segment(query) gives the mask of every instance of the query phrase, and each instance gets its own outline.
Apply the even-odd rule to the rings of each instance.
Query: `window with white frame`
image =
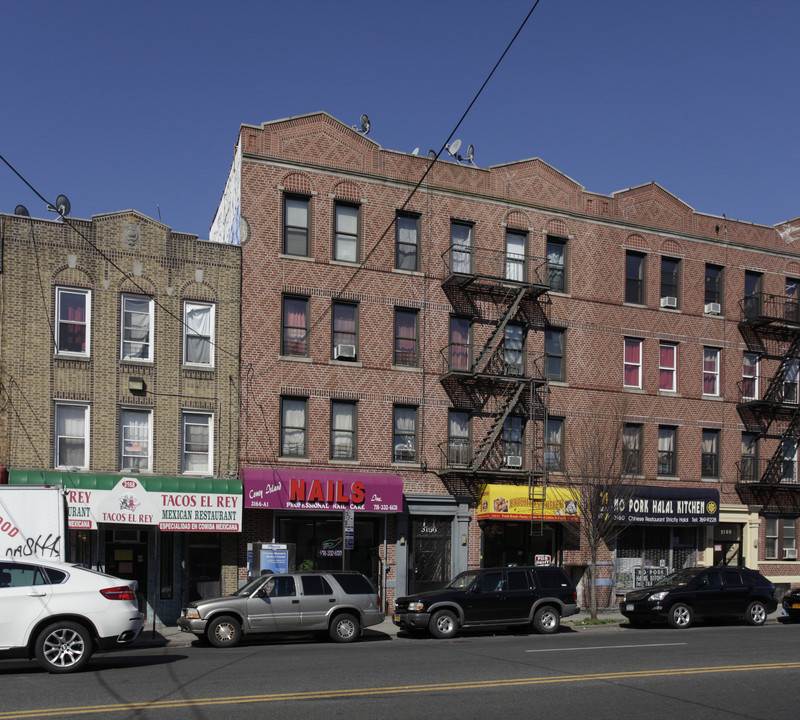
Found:
[[[509,415],[504,422],[502,438],[504,462],[505,467],[521,469],[524,464],[524,420],[521,416]]]
[[[471,460],[470,425],[470,416],[468,412],[456,410],[450,410],[448,414],[448,465],[468,466]]]
[[[506,263],[505,278],[512,281],[521,282],[525,279],[525,250],[527,238],[525,234],[517,231],[506,230]]]
[[[87,469],[89,460],[89,406],[76,404],[56,403],[54,424],[55,430],[54,467]]]
[[[560,472],[564,470],[564,419],[551,417],[547,419],[544,448],[544,459],[546,470],[553,472]]]
[[[281,401],[281,457],[307,457],[308,452],[306,439],[307,433],[308,398],[283,397]]]
[[[120,471],[131,471],[152,472],[152,410],[147,410],[121,408],[120,413]]]
[[[720,350],[717,348],[704,347],[703,352],[703,395],[712,396],[719,396],[720,392],[720,385],[719,381],[720,369]]]
[[[418,310],[395,308],[394,337],[394,364],[398,366],[413,367],[418,366]]]
[[[191,365],[213,366],[214,355],[213,351],[215,320],[215,307],[214,303],[186,301],[184,305],[184,363]]]
[[[352,460],[356,459],[357,443],[357,404],[353,401],[331,401],[331,431],[330,450],[332,459],[341,459]]]
[[[452,316],[450,319],[450,344],[449,349],[450,369],[454,371],[467,371],[471,369],[472,363],[471,332],[471,321],[467,318]]]
[[[677,428],[672,426],[659,426],[658,447],[658,464],[657,471],[660,476],[677,476]]]
[[[743,355],[742,373],[741,394],[743,400],[753,400],[758,399],[758,378],[759,358],[757,354],[746,351]]]
[[[624,379],[623,383],[624,387],[637,388],[642,388],[642,340],[634,338],[625,338],[624,343]]]
[[[625,423],[623,428],[622,447],[622,473],[626,475],[640,475],[642,472],[642,445],[643,425],[635,423]]]
[[[183,428],[182,433],[182,473],[209,475],[213,473],[213,415],[209,413],[189,412],[184,412],[182,419]]]
[[[288,356],[309,357],[309,299],[304,297],[283,296],[282,320],[281,355]]]
[[[741,455],[739,471],[740,481],[744,483],[750,483],[758,481],[759,440],[757,433],[747,432],[742,432],[741,441]]]
[[[720,468],[720,431],[716,429],[702,429],[701,476],[705,478],[719,478]]]
[[[396,218],[396,269],[415,271],[419,270],[419,229],[420,219],[418,215],[398,212]]]
[[[661,342],[659,350],[659,390],[664,391],[675,392],[677,388],[676,372],[677,350],[677,346],[673,343]]]
[[[417,457],[417,408],[413,406],[395,406],[393,410],[393,461],[398,462],[414,462]]]
[[[504,330],[504,374],[511,376],[521,377],[525,375],[525,370],[524,341],[525,331],[523,327],[519,325],[507,324]]]
[[[310,200],[307,196],[285,195],[284,200],[284,222],[283,253],[291,255],[304,256],[310,256],[309,237],[309,212]]]
[[[472,255],[473,233],[473,225],[460,222],[451,221],[450,271],[453,273],[464,274],[472,274]]]
[[[765,533],[766,537],[765,550],[765,560],[797,560],[796,527],[796,518],[765,517]]]
[[[334,302],[332,306],[332,358],[340,360],[355,360],[358,355],[358,305],[349,303]]]
[[[800,371],[800,360],[797,358],[787,358],[783,363],[783,378],[782,399],[783,403],[795,405],[798,403],[798,378]]]
[[[546,255],[547,283],[552,290],[559,292],[567,292],[566,264],[567,241],[563,238],[548,236],[546,243]]]
[[[795,438],[785,438],[781,441],[782,465],[781,483],[794,485],[798,482],[797,473],[797,460],[798,440]]]
[[[337,202],[335,208],[334,260],[357,263],[359,259],[359,205]]]
[[[88,356],[90,352],[90,339],[91,291],[72,288],[56,287],[56,353],[82,356]]]
[[[145,296],[124,294],[122,298],[121,339],[121,359],[153,361],[153,312],[154,304],[153,299]]]

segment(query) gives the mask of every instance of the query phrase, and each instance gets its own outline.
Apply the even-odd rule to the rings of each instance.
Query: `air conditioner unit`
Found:
[[[721,312],[721,306],[719,303],[715,303],[706,303],[704,307],[704,312],[708,314],[712,314],[719,315]]]
[[[797,560],[797,548],[783,548],[783,558],[790,560]]]
[[[523,459],[521,456],[505,456],[504,461],[505,466],[509,468],[521,468]]]
[[[678,304],[677,298],[672,296],[666,296],[661,298],[660,303],[661,307],[673,308],[677,308]]]
[[[344,344],[339,344],[335,346],[334,353],[334,359],[354,359],[356,356],[356,348],[354,345]]]

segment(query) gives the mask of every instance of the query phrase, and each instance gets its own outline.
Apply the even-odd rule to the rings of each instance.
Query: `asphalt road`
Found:
[[[0,718],[126,718],[169,720],[189,718],[302,718],[308,720],[339,718],[503,718],[513,715],[528,718],[672,718],[796,718],[800,704],[800,624],[772,623],[761,628],[737,624],[700,625],[680,631],[665,628],[633,629],[621,624],[577,630],[566,627],[552,637],[523,632],[472,633],[450,640],[397,636],[369,629],[361,643],[338,645],[309,637],[273,639],[223,650],[195,644],[185,647],[142,648],[95,656],[86,671],[70,675],[50,676],[32,662],[0,660]]]

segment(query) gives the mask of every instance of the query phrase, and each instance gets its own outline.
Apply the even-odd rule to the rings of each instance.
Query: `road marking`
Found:
[[[552,652],[569,651],[591,650],[606,649],[629,648],[657,647],[678,646],[684,646],[689,644],[685,642],[674,642],[676,643],[643,644],[637,644],[610,646],[593,646],[585,647],[563,648],[551,648],[526,650],[527,653]]]
[[[429,692],[481,690],[492,688],[600,681],[614,681],[656,677],[674,677],[697,674],[709,674],[800,669],[800,662],[776,662],[768,664],[643,670],[576,675],[567,675],[499,680],[483,680],[417,685],[291,692],[260,695],[234,696],[206,698],[132,702],[116,704],[35,709],[0,712],[0,720],[19,720],[27,718],[58,717],[97,713],[164,710],[179,708],[195,708],[236,704],[320,700],[383,696]]]

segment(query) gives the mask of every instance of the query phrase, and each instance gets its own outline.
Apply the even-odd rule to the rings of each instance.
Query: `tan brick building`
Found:
[[[66,558],[137,580],[150,617],[173,622],[188,597],[236,588],[236,536],[241,527],[241,486],[238,477],[240,247],[199,240],[196,236],[174,232],[162,224],[131,210],[81,219],[46,220],[0,214],[2,246],[2,390],[4,411],[0,423],[0,461],[11,484],[63,484],[67,491],[68,535],[62,539]]]

